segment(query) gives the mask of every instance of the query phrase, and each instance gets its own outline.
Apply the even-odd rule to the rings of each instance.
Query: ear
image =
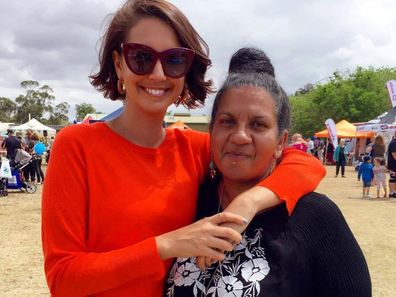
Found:
[[[118,79],[123,80],[122,74],[123,66],[122,60],[123,58],[115,49],[112,54],[113,61],[116,72]]]
[[[283,149],[286,147],[288,140],[288,130],[284,130],[280,136],[278,142],[277,147],[274,153],[274,157],[275,159],[279,159],[281,157]]]

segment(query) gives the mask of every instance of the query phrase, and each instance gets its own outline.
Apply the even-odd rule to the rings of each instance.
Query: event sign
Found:
[[[330,138],[333,144],[333,145],[335,149],[338,145],[337,132],[335,123],[333,119],[327,119],[325,122],[326,127]]]
[[[396,80],[391,80],[386,83],[386,87],[387,87],[390,99],[393,108],[394,107],[396,106]]]
[[[396,131],[396,124],[367,124],[365,125],[357,126],[357,132],[369,132],[371,131],[379,133],[380,132],[391,132]]]

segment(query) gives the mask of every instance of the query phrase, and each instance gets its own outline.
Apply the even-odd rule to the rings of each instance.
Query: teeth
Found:
[[[165,92],[165,90],[163,89],[153,89],[145,88],[146,92],[147,92],[151,95],[156,96],[162,96]]]

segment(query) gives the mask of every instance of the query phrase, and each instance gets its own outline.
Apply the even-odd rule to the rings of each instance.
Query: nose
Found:
[[[230,136],[230,141],[234,143],[239,145],[248,144],[252,141],[252,139],[245,127],[238,127]]]
[[[150,73],[148,78],[153,80],[160,81],[165,80],[166,78],[164,71],[162,67],[161,61],[159,59],[157,60],[152,72]]]

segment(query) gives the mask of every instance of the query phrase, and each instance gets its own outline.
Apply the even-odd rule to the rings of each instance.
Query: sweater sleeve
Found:
[[[43,190],[42,203],[42,240],[45,264],[45,273],[51,293],[56,296],[85,296],[115,288],[139,277],[149,276],[156,280],[163,277],[165,273],[164,265],[158,254],[154,238],[149,238],[135,244],[117,249],[100,252],[93,252],[87,244],[89,225],[89,189],[85,159],[87,152],[83,148],[83,141],[76,141],[75,133],[82,133],[73,129],[65,128],[59,133],[53,147]]]
[[[257,185],[268,188],[277,195],[281,199],[285,201],[289,214],[291,214],[296,204],[301,197],[306,194],[313,191],[318,185],[325,175],[326,173],[325,169],[318,159],[304,152],[292,148],[288,148],[284,150],[281,162],[275,169],[271,175]]]
[[[371,297],[371,282],[368,268],[363,253],[346,222],[341,212],[338,208],[331,200],[324,196],[315,194],[316,196],[311,203],[307,204],[303,212],[313,220],[307,222],[304,229],[306,231],[305,242],[312,258],[311,264],[315,296],[322,297]]]

